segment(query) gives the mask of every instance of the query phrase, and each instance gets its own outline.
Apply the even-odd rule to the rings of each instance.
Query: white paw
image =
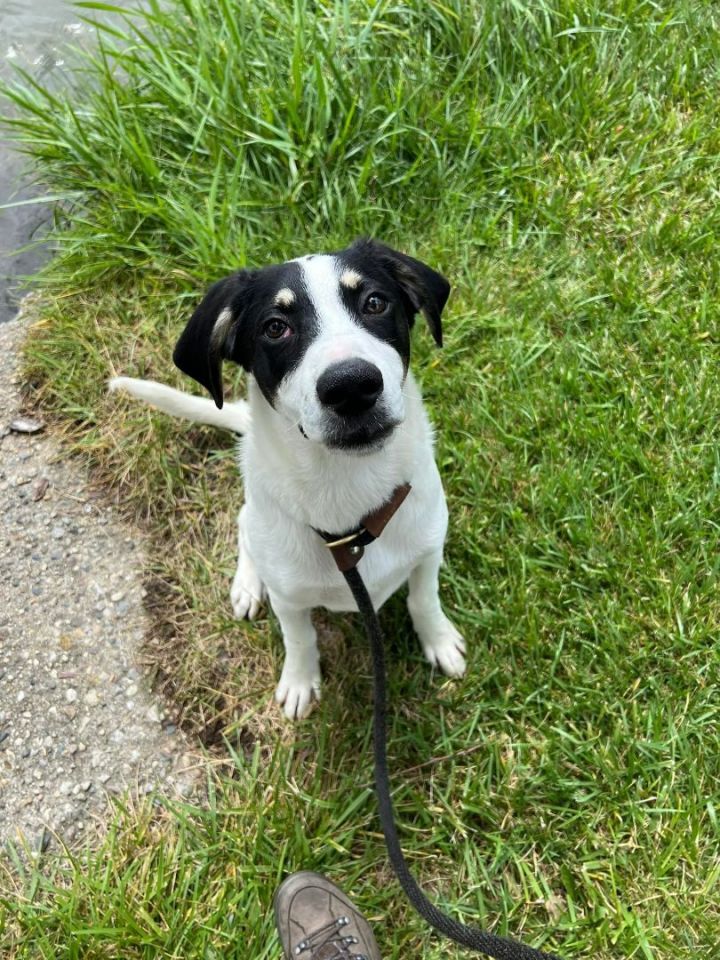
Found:
[[[248,565],[239,565],[232,584],[230,595],[233,613],[239,619],[255,620],[262,607],[265,596],[264,586],[254,570]]]
[[[463,676],[466,668],[465,653],[465,644],[460,633],[448,619],[444,617],[432,627],[424,628],[419,634],[424,654],[431,665],[439,667],[449,677],[459,678]]]
[[[283,708],[284,716],[294,720],[301,719],[309,714],[314,700],[320,701],[320,691],[321,679],[318,663],[301,669],[290,669],[286,661],[283,669],[280,680],[275,693],[275,699]]]

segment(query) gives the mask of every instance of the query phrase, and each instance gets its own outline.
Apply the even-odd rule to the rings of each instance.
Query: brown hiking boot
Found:
[[[275,919],[286,960],[363,960],[382,960],[370,926],[354,905],[339,888],[322,875],[309,871],[302,871],[288,876],[277,891],[274,899]]]

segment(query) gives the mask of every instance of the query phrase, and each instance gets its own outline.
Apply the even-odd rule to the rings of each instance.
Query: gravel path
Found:
[[[9,840],[25,840],[33,850],[45,846],[54,834],[71,843],[107,817],[107,795],[130,789],[144,794],[155,788],[187,796],[194,791],[200,763],[185,738],[164,715],[162,704],[152,696],[135,655],[146,628],[142,599],[142,537],[136,529],[120,521],[104,500],[88,486],[86,474],[78,464],[67,459],[56,441],[44,432],[17,432],[9,426],[20,414],[20,398],[16,384],[17,354],[30,318],[24,316],[0,325],[0,847]]]

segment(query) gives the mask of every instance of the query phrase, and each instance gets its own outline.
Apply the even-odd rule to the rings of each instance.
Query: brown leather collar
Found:
[[[354,568],[363,556],[365,547],[379,537],[388,523],[410,492],[411,486],[408,482],[395,488],[389,500],[380,507],[363,518],[359,527],[348,533],[339,535],[316,531],[325,541],[325,546],[329,548],[339,570],[343,572]]]

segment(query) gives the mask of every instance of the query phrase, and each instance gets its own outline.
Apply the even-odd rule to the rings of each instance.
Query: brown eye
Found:
[[[290,327],[285,321],[278,318],[275,318],[268,321],[263,328],[263,332],[266,337],[273,340],[277,340],[289,335],[291,331]]]
[[[364,314],[377,315],[384,313],[388,306],[388,302],[383,297],[376,293],[372,293],[368,297],[365,302],[363,309]]]

